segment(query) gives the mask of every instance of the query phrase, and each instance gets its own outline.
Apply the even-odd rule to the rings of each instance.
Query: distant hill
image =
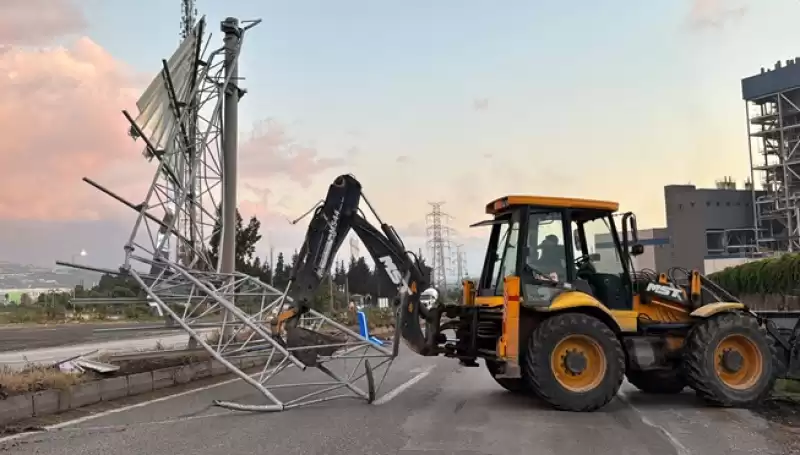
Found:
[[[99,281],[101,274],[58,266],[49,267],[21,264],[0,260],[0,289],[48,288],[56,288],[73,287],[80,284],[89,287]]]
[[[94,266],[108,268],[117,268],[122,263],[124,256],[123,246],[128,239],[133,220],[119,220],[77,221],[54,221],[48,222],[17,220],[0,220],[0,261],[6,261],[17,264],[34,264],[43,268],[53,268],[56,260],[68,261],[77,261]],[[77,257],[82,250],[87,251],[88,256],[84,258]]]

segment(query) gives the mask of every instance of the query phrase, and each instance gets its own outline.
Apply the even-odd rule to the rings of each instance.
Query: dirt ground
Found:
[[[771,421],[788,427],[800,429],[800,381],[780,380],[776,386],[775,392],[772,397],[761,406],[753,410]]]

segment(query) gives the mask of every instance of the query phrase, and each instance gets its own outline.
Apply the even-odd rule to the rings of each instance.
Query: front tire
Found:
[[[523,394],[529,392],[529,387],[524,378],[507,378],[497,377],[497,375],[501,370],[501,366],[499,362],[485,360],[486,367],[492,377],[500,386],[513,393]]]
[[[614,399],[623,381],[625,370],[625,356],[620,342],[615,334],[603,321],[584,313],[564,313],[544,320],[534,331],[529,339],[524,365],[533,391],[540,397],[556,409],[569,411],[586,412],[597,410]]]
[[[693,328],[687,339],[684,365],[689,384],[701,398],[712,405],[726,407],[748,407],[763,401],[771,392],[777,378],[777,369],[776,350],[774,342],[759,324],[756,318],[746,314],[730,312],[718,315],[701,322]]]

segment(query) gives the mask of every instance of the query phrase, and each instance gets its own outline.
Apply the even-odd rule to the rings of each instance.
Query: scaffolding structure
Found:
[[[206,350],[210,356],[250,386],[256,395],[249,403],[218,401],[214,404],[233,409],[255,411],[277,411],[339,398],[359,398],[372,403],[398,350],[397,333],[392,346],[350,328],[314,310],[307,312],[299,327],[286,334],[276,317],[290,304],[289,287],[281,290],[235,270],[235,243],[238,136],[238,102],[246,91],[239,86],[238,62],[246,34],[261,21],[240,21],[230,17],[221,22],[224,45],[210,50],[210,37],[205,37],[205,18],[198,20],[169,60],[162,60],[162,70],[137,102],[138,116],[122,111],[130,124],[130,135],[144,144],[144,157],[157,163],[151,184],[140,203],[130,202],[96,182],[84,177],[87,183],[139,214],[124,249],[124,260],[118,271],[62,262],[58,264],[126,277],[138,284],[147,300],[190,336],[190,342]],[[242,369],[255,357],[265,362],[259,372]],[[303,376],[284,374],[291,369],[308,372]],[[192,2],[183,2],[184,13],[192,8]]]
[[[800,154],[798,150],[800,143],[800,75],[800,59],[791,59],[784,64],[777,62],[772,70],[761,69],[761,73],[742,80],[742,92],[746,110],[751,172],[756,241],[760,252],[800,251]]]

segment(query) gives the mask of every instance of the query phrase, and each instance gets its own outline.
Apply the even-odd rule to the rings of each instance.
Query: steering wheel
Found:
[[[578,268],[578,272],[584,271],[590,273],[597,273],[593,263],[591,262],[590,255],[586,254],[579,257],[575,259],[575,263],[577,268]]]
[[[540,270],[527,263],[526,263],[523,268],[525,272],[531,275],[535,278],[544,281],[554,281],[550,276],[550,274]]]

